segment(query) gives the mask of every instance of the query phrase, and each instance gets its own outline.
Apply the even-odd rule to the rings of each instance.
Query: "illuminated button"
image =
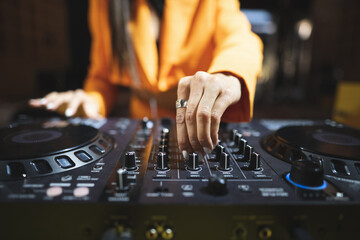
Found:
[[[49,197],[55,197],[61,195],[63,192],[63,188],[61,187],[56,186],[58,187],[51,187],[46,190],[46,195]]]
[[[41,174],[44,174],[52,172],[52,169],[50,165],[47,161],[43,160],[34,160],[36,161],[32,161],[31,163],[35,170],[37,172]]]
[[[95,153],[98,155],[101,155],[105,153],[105,150],[102,148],[96,145],[92,145],[91,147],[90,145],[90,149]]]
[[[55,160],[59,166],[65,169],[70,168],[74,166],[75,166],[74,162],[72,162],[70,158],[67,156],[59,156],[55,158]]]
[[[92,158],[89,154],[84,151],[77,151],[76,153],[75,151],[75,156],[80,160],[84,162],[88,162],[88,161],[92,160]]]
[[[89,195],[89,188],[87,187],[77,187],[79,188],[75,188],[73,194],[75,197],[80,198],[84,197]]]

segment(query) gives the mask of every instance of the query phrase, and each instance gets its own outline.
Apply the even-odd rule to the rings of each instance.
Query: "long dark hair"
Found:
[[[139,83],[137,71],[136,66],[136,57],[134,48],[130,34],[127,28],[127,25],[131,19],[134,8],[134,0],[109,0],[109,19],[111,31],[111,35],[112,53],[113,60],[117,60],[119,64],[119,69],[122,76],[125,71],[129,71],[130,76],[133,78],[133,82],[135,85]]]

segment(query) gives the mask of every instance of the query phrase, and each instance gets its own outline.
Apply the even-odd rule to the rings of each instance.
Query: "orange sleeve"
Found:
[[[230,106],[225,112],[222,118],[223,121],[250,121],[252,117],[253,104],[257,78],[260,73],[262,64],[262,50],[263,46],[259,37],[251,32],[251,27],[245,15],[240,11],[240,7],[237,0],[218,0],[217,24],[215,32],[215,55],[208,71],[209,73],[224,72],[229,73],[239,78],[241,82],[241,100],[235,104]]]
[[[90,0],[88,18],[90,31],[92,39],[90,57],[90,66],[88,70],[88,74],[85,80],[84,86],[84,90],[96,99],[100,106],[100,111],[101,115],[106,116],[109,112],[115,100],[117,92],[117,88],[110,82],[111,60],[111,52],[110,31],[108,21],[108,10],[107,1]]]

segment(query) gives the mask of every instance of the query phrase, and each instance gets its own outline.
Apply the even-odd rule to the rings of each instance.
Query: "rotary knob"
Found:
[[[255,152],[253,152],[251,156],[251,158],[249,166],[248,165],[248,170],[257,171],[261,170],[260,165],[260,154],[259,154]]]
[[[159,152],[157,156],[157,164],[156,169],[162,171],[168,170],[169,169],[168,164],[168,158],[167,154],[163,152]]]
[[[234,145],[237,147],[239,147],[240,142],[242,138],[242,134],[238,133],[236,133],[234,137]]]
[[[223,176],[213,175],[209,177],[208,180],[207,192],[212,195],[219,196],[227,194],[227,192],[228,192],[226,179]]]
[[[219,170],[224,171],[230,171],[231,169],[230,163],[230,159],[229,154],[228,154],[224,152],[221,155],[219,163]]]
[[[190,153],[189,156],[187,165],[187,169],[191,171],[196,171],[200,170],[199,163],[199,157],[197,153]]]
[[[117,170],[117,181],[116,183],[119,190],[124,191],[125,191],[129,189],[129,182],[127,176],[128,174],[126,169],[121,168]]]
[[[234,143],[235,141],[235,137],[238,132],[238,130],[237,129],[233,129],[230,133],[229,140],[229,142]]]
[[[253,151],[253,147],[249,145],[246,145],[244,153],[244,156],[243,161],[248,162],[252,159],[251,158]]]
[[[225,147],[219,144],[215,147],[215,152],[216,160],[219,162],[221,158],[222,152],[223,154]]]
[[[137,169],[136,162],[136,156],[135,152],[131,151],[132,152],[127,152],[125,155],[125,164],[124,164],[126,169],[129,170],[135,170]]]
[[[292,163],[291,172],[287,175],[287,179],[292,183],[299,187],[306,188],[319,187],[317,188],[326,187],[326,183],[324,180],[324,171],[322,166],[321,166],[317,163],[313,161],[305,159],[298,159]]]
[[[239,158],[242,159],[244,157],[245,151],[247,145],[247,141],[244,139],[243,138],[239,139],[237,142],[236,140],[235,146],[237,149],[236,155],[237,154],[239,154]]]

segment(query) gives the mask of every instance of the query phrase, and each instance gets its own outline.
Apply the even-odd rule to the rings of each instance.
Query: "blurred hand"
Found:
[[[177,108],[176,113],[177,135],[179,147],[185,159],[188,153],[195,151],[199,153],[210,153],[212,149],[216,146],[218,139],[218,134],[220,121],[223,114],[228,107],[240,100],[241,94],[241,88],[239,79],[231,75],[221,73],[211,74],[204,72],[197,72],[195,75],[182,78],[179,82],[177,95],[178,99],[188,100],[186,108]]]
[[[60,92],[52,92],[47,95],[43,98],[39,99],[31,99],[28,104],[33,107],[44,107],[51,111],[57,111],[63,114],[67,117],[73,117],[77,116],[93,118],[98,119],[103,117],[100,114],[100,107],[95,98],[80,89],[74,91]]]

